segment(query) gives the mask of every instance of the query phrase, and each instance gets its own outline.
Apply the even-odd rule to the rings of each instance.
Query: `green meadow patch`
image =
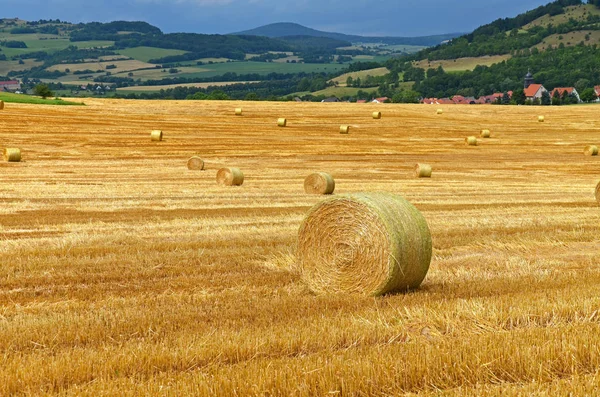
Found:
[[[39,97],[22,94],[0,93],[0,99],[6,103],[14,103],[37,104],[51,105],[80,106],[85,106],[84,103],[68,101],[63,100],[59,98],[49,99],[43,99]]]

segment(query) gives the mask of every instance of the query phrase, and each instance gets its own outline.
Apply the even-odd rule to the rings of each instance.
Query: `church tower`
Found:
[[[526,76],[525,77],[524,84],[524,88],[527,89],[530,85],[534,83],[534,79],[532,74],[531,74],[529,70]]]

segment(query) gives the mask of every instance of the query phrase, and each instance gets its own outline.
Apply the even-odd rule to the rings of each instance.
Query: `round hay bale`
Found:
[[[598,203],[600,206],[600,182],[599,182],[596,187],[595,192],[595,196]]]
[[[376,111],[378,112],[373,112],[372,115],[373,119],[381,119],[382,115],[381,112],[380,112]]]
[[[238,168],[230,167],[232,168],[223,168],[218,170],[216,178],[218,184],[225,186],[239,186],[243,184],[244,178],[242,171]]]
[[[490,130],[486,129],[483,129],[481,132],[481,137],[484,138],[489,138],[491,137],[491,133]]]
[[[538,122],[543,122],[545,121],[545,117],[543,116],[538,116]]]
[[[242,115],[242,108],[236,108],[235,111],[235,115],[240,116]]]
[[[323,172],[318,172],[312,174],[307,177],[304,182],[304,189],[307,194],[333,194],[335,187],[335,182],[333,178],[330,174]]]
[[[341,125],[340,128],[340,134],[348,134],[350,129],[350,126],[346,125]]]
[[[432,240],[426,220],[416,208],[401,196],[388,193],[359,193],[333,197],[318,204],[309,211],[299,229],[298,242],[298,251],[299,267],[302,278],[314,292],[336,292],[357,293],[377,296],[392,292],[404,291],[420,286],[429,268],[432,254]]]
[[[417,178],[430,178],[432,174],[432,168],[430,165],[426,164],[417,163],[415,167],[415,174]]]
[[[437,113],[438,115],[443,114],[443,109],[437,109]]]
[[[4,101],[0,100],[0,110],[3,110],[4,108]]]
[[[162,141],[163,136],[163,132],[160,130],[152,130],[151,133],[151,140],[154,141]]]
[[[477,146],[478,144],[477,138],[474,136],[470,136],[466,138],[465,139],[465,143],[470,146]]]
[[[204,170],[204,164],[205,166],[203,159],[197,156],[192,156],[187,162],[187,166],[189,170]]]
[[[584,148],[584,154],[587,156],[597,156],[598,154],[598,147],[594,145],[589,145]]]
[[[21,150],[17,148],[5,148],[3,152],[3,156],[5,161],[12,162],[20,162],[21,160]]]
[[[284,118],[279,118],[277,122],[277,125],[280,127],[286,127],[287,123],[287,120]]]

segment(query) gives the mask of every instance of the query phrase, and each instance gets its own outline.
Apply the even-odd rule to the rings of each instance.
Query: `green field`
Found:
[[[147,62],[151,59],[155,59],[164,57],[169,56],[185,54],[187,51],[180,50],[168,49],[164,49],[152,47],[136,47],[115,51],[118,53],[143,62]]]
[[[209,78],[222,75],[229,72],[240,74],[244,74],[255,73],[261,75],[266,75],[270,73],[297,73],[304,72],[308,73],[317,72],[322,72],[329,73],[338,71],[347,67],[346,65],[334,64],[274,63],[260,62],[228,62],[224,63],[207,64],[196,67],[186,67],[184,73],[167,74],[161,77]],[[155,79],[156,70],[149,70],[146,75],[144,71],[135,71],[135,77],[144,80]],[[114,76],[126,76],[126,73],[121,73]],[[198,72],[192,70],[197,68]]]
[[[31,34],[23,35],[12,35],[4,33],[0,35],[0,40],[13,40],[25,42],[28,48],[11,48],[1,47],[2,53],[9,57],[34,52],[41,51],[52,52],[64,49],[72,45],[82,49],[97,47],[104,47],[113,45],[115,43],[111,41],[93,41],[71,42],[68,38],[52,35]]]
[[[325,95],[323,96],[334,96],[338,98],[346,97],[355,96],[357,95],[358,91],[362,91],[370,93],[373,93],[377,91],[378,87],[363,88],[345,87],[328,87],[326,89],[310,93],[315,96]]]
[[[82,103],[67,101],[58,98],[50,99],[43,99],[39,97],[31,96],[22,94],[18,94],[6,93],[0,92],[0,100],[1,100],[7,103],[20,103],[48,105],[68,105],[83,106],[84,104]]]

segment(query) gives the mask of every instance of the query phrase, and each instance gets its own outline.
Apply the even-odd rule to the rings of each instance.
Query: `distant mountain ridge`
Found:
[[[276,23],[266,25],[252,29],[230,34],[237,35],[266,36],[272,38],[277,38],[289,36],[302,36],[323,37],[347,41],[354,43],[378,43],[392,45],[396,45],[433,46],[462,35],[463,33],[451,33],[438,35],[414,37],[393,37],[389,36],[379,37],[375,37],[355,35],[349,35],[340,33],[319,31],[296,23],[286,22]]]

